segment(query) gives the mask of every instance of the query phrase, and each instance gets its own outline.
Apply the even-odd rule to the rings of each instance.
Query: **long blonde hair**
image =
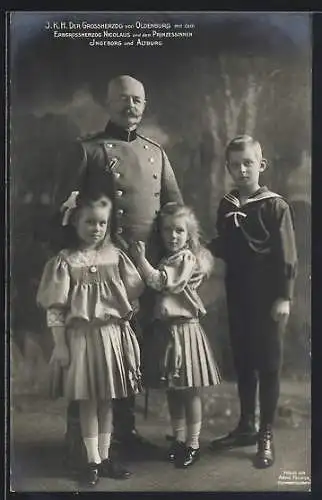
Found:
[[[200,271],[207,277],[211,276],[214,266],[214,259],[212,255],[200,242],[201,236],[200,226],[193,210],[188,206],[174,202],[169,202],[162,207],[160,214],[160,221],[161,225],[166,218],[175,217],[184,217],[186,222],[188,237],[187,243],[189,248],[196,258]]]

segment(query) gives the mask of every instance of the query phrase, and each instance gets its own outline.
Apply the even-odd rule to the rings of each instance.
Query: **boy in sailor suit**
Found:
[[[279,395],[279,382],[282,359],[283,334],[289,316],[296,274],[297,260],[293,222],[290,207],[280,195],[269,191],[267,187],[259,185],[259,177],[266,167],[266,162],[263,158],[260,144],[249,136],[238,136],[229,143],[226,150],[226,166],[237,188],[225,195],[218,208],[217,228],[218,236],[210,244],[210,250],[218,257],[224,259],[226,266],[226,286],[230,336],[236,372],[240,405],[240,420],[237,428],[227,435],[212,442],[211,449],[218,449],[258,444],[254,464],[257,468],[265,468],[274,464],[275,456],[273,441],[272,428]],[[257,384],[259,380],[260,428],[257,434],[255,426],[255,407]]]

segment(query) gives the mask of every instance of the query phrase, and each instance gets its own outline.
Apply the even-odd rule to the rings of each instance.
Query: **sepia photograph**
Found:
[[[9,346],[10,492],[258,492],[311,491],[311,180],[312,16],[309,12],[278,12],[12,11],[8,15],[7,73],[9,85],[8,122],[9,163],[8,167],[10,247]]]

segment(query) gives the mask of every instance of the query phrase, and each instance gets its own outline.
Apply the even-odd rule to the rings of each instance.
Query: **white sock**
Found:
[[[84,437],[83,440],[86,448],[87,454],[88,463],[94,463],[99,464],[101,461],[100,455],[98,449],[98,436],[94,436],[96,437]]]
[[[171,421],[173,432],[174,438],[178,441],[185,442],[185,419],[171,419]]]
[[[99,453],[101,460],[105,460],[108,459],[109,455],[109,451],[111,439],[111,433],[100,433],[98,436],[98,447]]]
[[[187,438],[186,445],[187,447],[191,447],[195,449],[199,449],[199,439],[201,428],[202,422],[197,422],[199,423],[188,424],[187,427]]]

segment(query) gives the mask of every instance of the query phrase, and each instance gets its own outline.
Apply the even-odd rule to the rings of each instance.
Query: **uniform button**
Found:
[[[120,227],[118,228],[117,229],[117,234],[121,234],[123,231],[124,230]]]
[[[145,144],[144,146],[145,147],[143,148],[147,150],[148,149],[148,145]]]
[[[149,158],[149,160],[151,163],[155,163],[153,162],[155,161],[153,157]]]
[[[116,190],[116,193],[115,193],[117,197],[122,197],[123,195],[123,191],[121,190]]]
[[[158,175],[157,177],[157,174],[153,174],[153,178],[156,179],[157,179]]]
[[[89,269],[89,270],[91,273],[95,273],[97,271],[97,267],[95,266],[91,266]]]
[[[105,145],[108,147],[109,148],[113,148],[114,144],[109,143]]]
[[[117,212],[118,215],[123,215],[124,211],[123,209],[118,209]]]
[[[121,174],[117,172],[113,172],[115,173],[113,174],[115,179],[116,179],[120,178]]]
[[[156,197],[159,197],[160,193],[158,192],[159,193],[154,193],[155,198]]]

